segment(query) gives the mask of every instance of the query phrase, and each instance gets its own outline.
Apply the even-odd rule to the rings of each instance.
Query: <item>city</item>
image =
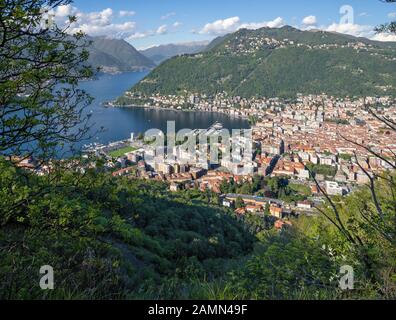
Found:
[[[280,219],[293,215],[315,213],[315,204],[321,205],[324,201],[324,196],[320,190],[324,190],[329,196],[346,195],[359,186],[367,184],[374,175],[392,169],[392,164],[373,155],[370,149],[389,160],[396,153],[396,133],[387,129],[385,125],[366,109],[375,106],[376,114],[391,119],[396,119],[395,98],[387,96],[378,98],[372,97],[357,99],[338,99],[324,95],[316,96],[299,96],[292,102],[279,99],[243,99],[239,97],[225,98],[221,94],[212,99],[199,95],[187,95],[192,109],[210,112],[223,112],[236,116],[252,119],[252,151],[251,158],[235,162],[224,159],[214,164],[209,162],[211,148],[206,148],[205,161],[199,161],[195,151],[201,150],[199,143],[190,155],[178,145],[168,152],[173,158],[162,155],[157,157],[155,146],[132,140],[131,145],[135,151],[128,152],[117,158],[115,163],[109,153],[104,152],[110,160],[109,168],[122,167],[114,172],[112,176],[127,176],[135,178],[151,179],[168,182],[171,192],[187,188],[196,188],[202,191],[210,190],[219,195],[224,206],[233,207],[240,214],[250,211],[263,216],[266,206],[270,206],[270,214]],[[224,181],[240,184],[252,181],[255,175],[262,177],[286,177],[290,183],[306,187],[308,191],[301,200],[288,203],[274,199],[257,198],[258,204],[251,206],[250,196],[257,196],[257,191],[253,194],[240,194],[231,198],[222,193],[221,186]],[[186,103],[186,99],[169,96],[165,97],[156,96],[148,98],[154,103],[144,107],[177,109]],[[246,208],[235,208],[235,200],[239,197],[245,201]],[[206,131],[209,136],[222,129],[213,126]],[[221,152],[225,150],[225,145],[220,143],[217,147]],[[200,131],[196,131],[194,137],[196,140]],[[149,154],[152,159],[144,161]],[[260,190],[263,196],[265,190]]]
[[[118,309],[124,305],[135,319],[222,316],[249,319],[255,310],[265,317],[268,310],[305,317],[315,304],[338,317],[336,303],[372,308],[365,300],[378,302],[380,310],[396,299],[396,0],[307,1],[217,0],[188,1],[0,0],[0,301],[98,300],[93,310],[112,312],[111,303]],[[32,312],[33,303],[26,309],[10,304],[13,313],[24,310]]]

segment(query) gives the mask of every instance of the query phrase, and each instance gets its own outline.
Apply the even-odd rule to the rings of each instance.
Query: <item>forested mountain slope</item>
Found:
[[[370,95],[387,95],[396,93],[396,43],[375,42],[365,39],[334,33],[319,31],[302,31],[288,26],[278,29],[265,28],[257,30],[249,30],[243,29],[222,38],[215,39],[206,52],[172,58],[161,65],[132,89],[132,92],[146,95],[159,94],[180,94],[184,91],[211,94],[215,94],[224,91],[233,96],[251,97],[255,96],[280,97],[294,97],[297,93],[308,94],[316,94],[325,93],[337,96]]]

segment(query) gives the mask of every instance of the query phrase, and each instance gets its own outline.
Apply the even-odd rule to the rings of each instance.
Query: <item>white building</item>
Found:
[[[326,182],[326,193],[329,195],[341,195],[341,197],[344,193],[344,190],[337,182],[327,181]]]

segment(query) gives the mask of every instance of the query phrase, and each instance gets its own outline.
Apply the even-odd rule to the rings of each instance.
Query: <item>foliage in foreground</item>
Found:
[[[67,172],[62,174],[58,180],[49,182],[46,177],[31,177],[25,180],[23,171],[17,170],[2,161],[0,173],[0,188],[2,203],[0,221],[0,298],[91,298],[95,299],[110,298],[126,298],[160,284],[168,277],[177,275],[185,279],[193,275],[188,273],[189,266],[210,277],[215,277],[222,273],[229,260],[242,256],[251,250],[254,239],[237,220],[226,212],[200,202],[193,202],[167,192],[164,184],[116,179],[92,170],[84,174]],[[55,272],[55,290],[51,292],[39,290],[39,268],[43,265],[51,265]]]
[[[0,220],[0,296],[4,299],[252,299],[296,299],[395,298],[395,274],[394,245],[386,243],[357,218],[355,208],[363,203],[370,204],[368,192],[364,190],[340,204],[349,227],[358,230],[362,238],[372,239],[368,244],[376,278],[369,278],[361,257],[327,220],[320,217],[307,217],[294,221],[294,227],[280,232],[252,227],[251,221],[236,219],[231,212],[214,205],[213,195],[198,197],[198,192],[169,193],[163,183],[113,178],[97,169],[90,169],[84,174],[71,171],[62,172],[57,179],[50,180],[46,177],[31,176],[22,170],[13,168],[9,163],[1,160],[0,181],[0,194],[2,201]],[[339,267],[348,264],[355,268],[356,288],[353,292],[343,292],[338,289]],[[43,265],[52,265],[55,271],[55,291],[42,291],[39,287],[39,268]],[[389,218],[394,222],[394,213],[390,210]],[[389,190],[384,189],[384,197]]]

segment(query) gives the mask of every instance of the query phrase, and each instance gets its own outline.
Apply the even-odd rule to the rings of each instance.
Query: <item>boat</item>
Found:
[[[220,122],[216,122],[210,127],[217,130],[219,130],[223,129],[223,124],[220,123]]]

